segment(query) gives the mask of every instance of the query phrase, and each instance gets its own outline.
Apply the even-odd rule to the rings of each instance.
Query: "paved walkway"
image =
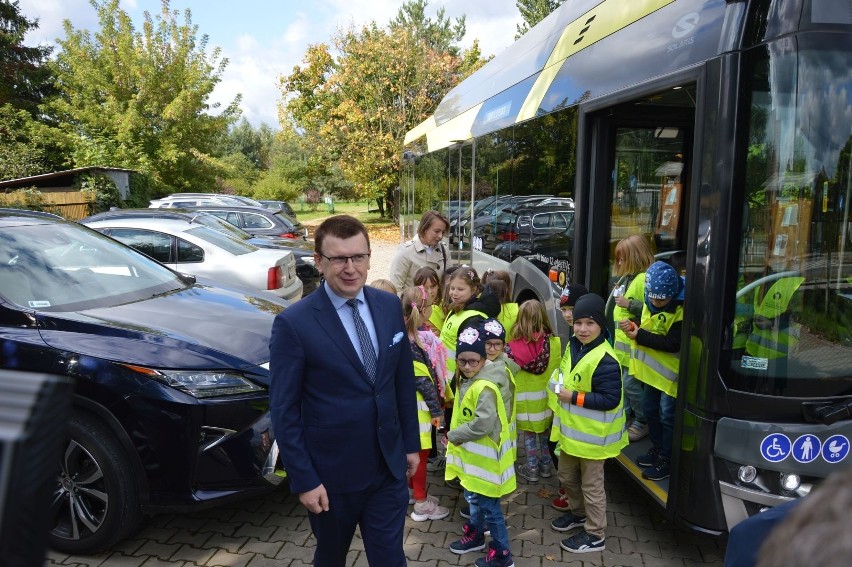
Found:
[[[265,498],[257,498],[193,514],[156,516],[148,519],[136,535],[112,549],[92,557],[71,556],[50,552],[46,565],[92,567],[96,566],[193,567],[197,566],[260,567],[299,567],[310,565],[315,545],[304,510],[296,497],[282,489]],[[548,505],[556,488],[555,476],[536,485],[520,484],[517,491],[503,500],[516,567],[545,567],[557,564],[617,566],[693,566],[722,565],[725,540],[691,533],[675,528],[665,521],[648,498],[613,464],[607,464],[608,524],[605,552],[574,555],[560,549],[558,542],[567,535],[552,530],[548,523],[559,514]],[[463,520],[457,513],[462,503],[457,491],[444,486],[438,475],[430,473],[430,493],[440,497],[443,505],[449,506],[454,513],[444,520],[421,522],[406,520],[405,549],[411,567],[437,567],[472,564],[480,554],[453,555],[446,547],[459,536]],[[362,567],[368,566],[361,541],[356,534],[347,565]]]

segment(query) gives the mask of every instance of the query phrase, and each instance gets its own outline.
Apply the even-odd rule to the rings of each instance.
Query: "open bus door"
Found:
[[[695,109],[695,85],[686,85],[663,94],[646,96],[590,112],[586,116],[585,155],[579,156],[588,167],[588,192],[580,195],[577,235],[580,254],[578,281],[586,281],[592,290],[608,298],[608,314],[612,313],[614,281],[611,277],[616,243],[633,234],[643,235],[649,242],[657,258],[669,261],[681,275],[685,275],[690,195],[690,181]],[[616,461],[663,507],[672,510],[669,494],[670,484],[678,482],[676,477],[658,481],[644,480],[636,459],[651,448],[651,440],[647,437],[626,447]],[[676,476],[678,453],[681,412],[677,411],[671,470]],[[625,411],[629,404],[625,398]]]

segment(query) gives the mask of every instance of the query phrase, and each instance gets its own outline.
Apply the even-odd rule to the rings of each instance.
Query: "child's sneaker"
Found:
[[[642,473],[642,477],[645,479],[655,481],[664,480],[670,476],[670,465],[668,460],[664,458],[659,458],[653,467],[646,468]]]
[[[570,511],[570,505],[567,499],[567,495],[564,489],[559,487],[557,496],[552,500],[551,507],[559,511],[564,512]]]
[[[440,506],[433,500],[429,500],[427,496],[427,500],[415,504],[412,512],[410,515],[411,519],[418,522],[430,520],[439,520],[448,516],[449,512],[448,508]]]
[[[426,467],[428,472],[436,472],[444,469],[446,464],[446,458],[442,455],[438,455],[428,459]]]
[[[481,550],[485,548],[485,535],[477,532],[473,527],[466,523],[463,527],[464,536],[461,539],[450,544],[449,548],[451,552],[458,554],[463,554]]]
[[[539,481],[538,466],[531,466],[527,464],[522,464],[517,467],[516,471],[518,475],[523,478],[528,482],[533,483]]]
[[[467,519],[469,519],[471,514],[470,510],[470,506],[465,506],[461,508],[459,512],[461,517]]]
[[[416,503],[416,498],[415,500],[413,488],[409,487],[408,492],[409,490],[409,497],[408,504],[411,505]],[[440,503],[438,497],[427,495],[426,500],[428,501],[432,501],[436,504]]]
[[[596,552],[605,550],[605,538],[598,539],[590,535],[584,530],[570,537],[565,539],[560,542],[560,547],[565,550],[574,553],[579,553]]]
[[[640,440],[644,438],[648,435],[649,431],[648,425],[634,420],[631,424],[627,429],[628,437],[628,441],[632,443]]]
[[[475,567],[514,567],[513,559],[510,550],[505,550],[499,551],[496,547],[493,541],[489,545],[489,549],[485,558],[480,558],[475,561]]]
[[[539,465],[539,475],[543,478],[548,478],[552,477],[552,463],[543,463]]]
[[[551,526],[555,531],[564,532],[575,528],[584,526],[586,521],[586,517],[581,517],[569,512],[551,521]]]
[[[640,456],[636,459],[636,464],[641,467],[651,467],[655,465],[659,457],[660,449],[654,445],[647,453]]]

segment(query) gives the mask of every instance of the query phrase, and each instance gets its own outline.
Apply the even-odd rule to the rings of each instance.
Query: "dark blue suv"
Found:
[[[75,379],[75,390],[53,497],[51,546],[71,554],[89,554],[110,546],[134,531],[144,513],[187,510],[272,489],[282,479],[276,472],[277,450],[268,412],[269,353],[268,342],[274,316],[287,305],[275,296],[236,287],[224,287],[173,272],[129,247],[85,227],[45,213],[0,209],[0,367],[65,375]]]

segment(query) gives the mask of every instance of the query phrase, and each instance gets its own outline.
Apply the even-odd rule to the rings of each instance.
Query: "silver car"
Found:
[[[149,218],[118,218],[88,222],[84,224],[142,252],[174,270],[230,284],[236,284],[267,291],[288,300],[298,300],[302,296],[303,286],[296,274],[295,259],[291,251],[272,249],[261,249],[208,227],[184,220]]]

